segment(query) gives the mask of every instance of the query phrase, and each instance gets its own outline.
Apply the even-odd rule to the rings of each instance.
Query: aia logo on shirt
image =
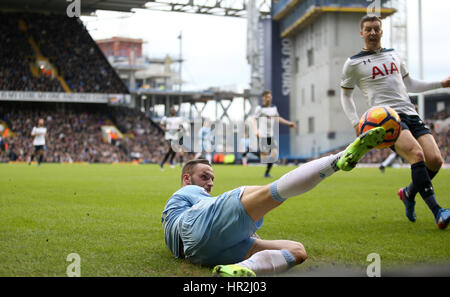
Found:
[[[385,64],[381,64],[383,65],[381,67],[375,66],[373,67],[372,72],[372,78],[375,79],[379,76],[383,76],[382,77],[386,76],[391,75],[395,72],[400,73],[398,69],[398,68],[394,62],[392,62],[389,67]]]

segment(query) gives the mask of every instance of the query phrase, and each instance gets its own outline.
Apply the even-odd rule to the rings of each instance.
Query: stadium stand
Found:
[[[0,90],[33,91],[63,92],[104,93],[116,93],[125,94],[129,92],[126,87],[89,34],[79,18],[69,18],[63,15],[48,15],[33,13],[0,13],[0,40],[2,44],[0,54],[7,59],[0,72]],[[43,69],[42,64],[47,64],[47,69]]]
[[[18,14],[6,14],[0,12],[0,42],[2,45],[0,48],[0,55],[2,58],[2,64],[0,68],[0,90],[35,91],[44,91],[59,92],[63,91],[58,81],[49,77],[37,73],[32,74],[30,65],[36,62],[36,56],[23,31],[19,29]]]
[[[43,118],[48,129],[48,139],[44,162],[74,162],[105,163],[125,162],[160,163],[166,145],[161,128],[142,112],[122,106],[111,106],[107,104],[91,104],[62,102],[54,103],[18,101],[0,101],[0,162],[18,161],[26,162],[33,151],[31,131],[36,124],[39,118]],[[69,18],[63,14],[59,15],[22,12],[0,12],[0,53],[3,62],[0,68],[0,90],[7,91],[78,93],[129,94],[129,91],[89,34],[79,18]],[[120,133],[121,138],[111,139],[105,132],[104,127],[112,127]]]
[[[33,151],[31,131],[36,124],[39,118],[43,118],[48,131],[48,138],[45,162],[76,162],[105,163],[128,162],[137,161],[141,163],[155,163],[160,162],[166,145],[161,131],[158,125],[153,122],[142,113],[131,109],[119,107],[110,107],[98,104],[86,106],[82,104],[66,104],[64,111],[56,108],[55,104],[37,103],[23,103],[19,105],[11,103],[0,105],[0,120],[4,130],[8,129],[9,137],[2,137],[3,148],[0,152],[0,162],[17,161],[26,162]],[[123,134],[123,138],[110,143],[102,132],[102,126],[115,126]]]

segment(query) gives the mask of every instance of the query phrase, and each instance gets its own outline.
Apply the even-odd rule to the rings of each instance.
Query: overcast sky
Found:
[[[442,80],[450,75],[450,57],[447,55],[450,50],[450,33],[447,22],[450,15],[450,1],[446,0],[422,0],[423,28],[424,73],[424,80]],[[407,0],[410,4],[408,13],[409,19],[408,26],[409,32],[408,36],[409,42],[409,68],[412,76],[419,79],[418,36],[418,0]]]
[[[114,36],[119,36],[135,38],[141,38],[146,42],[143,46],[144,54],[151,57],[165,57],[168,53],[171,57],[178,58],[180,53],[180,45],[178,37],[182,31],[182,56],[185,61],[182,71],[182,77],[187,83],[185,88],[200,90],[213,86],[236,85],[247,87],[250,75],[250,70],[246,58],[246,20],[242,18],[201,15],[187,13],[165,12],[145,10],[138,10],[127,18],[117,18],[124,14],[102,11],[96,12],[99,16],[96,20],[90,17],[82,18],[87,23],[87,27],[94,39],[106,38]]]
[[[135,14],[129,14],[101,11],[97,12],[98,17],[81,17],[94,39],[107,38],[114,36],[141,38],[145,41],[144,48],[144,53],[151,57],[164,57],[168,54],[174,57],[178,57],[180,52],[178,35],[182,32],[183,39],[182,46],[182,54],[185,61],[182,72],[182,78],[188,83],[183,89],[200,90],[215,86],[222,86],[237,85],[239,89],[248,88],[250,80],[250,69],[246,59],[246,20],[242,18],[226,17],[170,12],[164,12],[145,10],[136,10]],[[450,0],[423,0],[424,68],[425,80],[441,80],[450,75],[450,58],[448,54],[450,47],[450,35],[447,20],[450,16]],[[418,0],[407,0],[408,10],[409,70],[413,78],[419,78],[418,53]],[[391,46],[385,42],[384,47]]]

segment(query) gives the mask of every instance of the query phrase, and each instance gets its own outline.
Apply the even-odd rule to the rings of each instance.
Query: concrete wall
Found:
[[[291,133],[291,155],[306,158],[314,157],[320,154],[344,145],[353,140],[355,136],[351,125],[344,113],[340,101],[340,83],[342,75],[342,67],[347,58],[359,52],[363,46],[363,42],[359,34],[359,21],[363,14],[357,13],[325,13],[319,17],[310,25],[305,28],[292,38],[294,46],[292,74],[291,112],[290,119],[298,122],[299,128]],[[366,101],[356,88],[355,97],[358,112],[361,116],[368,108]],[[313,65],[308,65],[308,51],[313,53]],[[312,131],[310,126],[312,122],[314,126]]]

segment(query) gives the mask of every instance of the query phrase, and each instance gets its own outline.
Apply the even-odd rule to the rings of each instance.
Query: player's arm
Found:
[[[429,82],[414,79],[410,77],[409,72],[406,65],[403,60],[399,59],[401,60],[400,65],[400,71],[402,75],[404,83],[408,91],[412,93],[420,93],[431,90],[442,88],[446,88],[450,87],[450,76],[441,81]]]
[[[257,106],[253,115],[253,116],[250,117],[250,123],[252,130],[255,134],[258,138],[259,136],[259,132],[256,118],[258,118],[261,114],[261,107],[259,106]]]
[[[295,129],[297,127],[295,123],[287,120],[281,117],[278,117],[279,123],[286,125],[288,125],[290,127]]]
[[[430,82],[420,80],[412,79],[408,73],[403,79],[405,85],[409,93],[420,93],[425,92],[431,90],[450,87],[450,77],[447,78],[442,81]]]
[[[354,128],[355,132],[357,136],[359,135],[358,128],[359,119],[354,101],[353,94],[357,79],[357,73],[352,64],[349,58],[345,63],[343,67],[343,73],[341,83],[341,104],[343,108],[344,112]]]
[[[359,132],[358,131],[358,127],[359,119],[353,97],[353,93],[354,89],[347,88],[341,87],[341,104],[343,108],[344,112],[354,128],[356,134],[358,137]]]
[[[166,124],[167,126],[167,121],[166,119],[168,118],[164,117],[163,117],[160,122],[160,126],[163,131],[165,132],[167,131]]]
[[[250,120],[250,124],[252,129],[257,137],[259,137],[259,133],[256,121],[256,118],[255,117],[251,117]]]
[[[186,118],[185,120],[183,117],[183,120],[180,126],[180,131],[183,135],[184,136],[189,137],[190,135],[190,125]]]

